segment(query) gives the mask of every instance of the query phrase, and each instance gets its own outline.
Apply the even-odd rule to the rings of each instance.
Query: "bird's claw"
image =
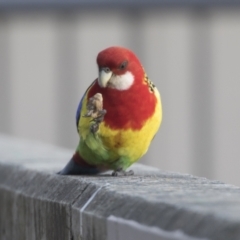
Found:
[[[88,100],[87,107],[87,113],[83,116],[86,117],[92,117],[92,122],[94,122],[90,127],[90,129],[92,133],[96,133],[98,131],[100,123],[102,122],[107,111],[104,109],[103,108],[103,101],[102,94],[98,93],[95,94],[95,95]]]
[[[134,175],[134,171],[133,170],[127,171],[125,171],[121,169],[118,169],[112,172],[112,176],[130,176]]]
[[[91,126],[90,128],[92,133],[96,133],[98,131],[100,123],[102,122],[107,111],[104,109],[99,111],[98,112],[98,116],[92,120],[94,122]]]

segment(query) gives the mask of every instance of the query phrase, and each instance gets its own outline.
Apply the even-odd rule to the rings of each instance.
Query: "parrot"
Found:
[[[61,175],[93,175],[112,170],[112,176],[127,176],[135,174],[132,170],[126,171],[130,166],[141,158],[146,153],[162,122],[162,107],[160,94],[155,85],[148,77],[137,56],[129,49],[117,46],[113,46],[105,49],[97,54],[98,77],[92,83],[85,92],[79,103],[76,114],[76,120],[77,130],[80,138],[79,143],[74,154],[66,166],[58,173]]]

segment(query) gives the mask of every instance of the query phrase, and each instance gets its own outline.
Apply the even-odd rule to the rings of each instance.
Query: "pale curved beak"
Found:
[[[109,70],[109,68],[104,68],[100,70],[99,73],[98,82],[100,86],[101,87],[105,88],[107,85],[112,76],[112,71]]]

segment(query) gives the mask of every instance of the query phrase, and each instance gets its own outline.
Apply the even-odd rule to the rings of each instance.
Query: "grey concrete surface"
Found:
[[[108,173],[97,176],[60,176],[55,173],[61,169],[71,156],[73,151],[63,149],[36,142],[12,138],[0,134],[0,240],[56,240],[80,240],[133,240],[137,239],[182,240],[201,240],[205,239],[220,240],[234,240],[240,239],[240,188],[217,181],[211,181],[204,178],[195,177],[190,175],[167,172],[139,164],[135,164],[132,168],[135,172],[135,176],[127,177],[113,177]]]

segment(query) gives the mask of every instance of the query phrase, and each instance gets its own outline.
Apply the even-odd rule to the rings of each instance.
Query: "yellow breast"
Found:
[[[128,156],[132,163],[136,161],[140,158],[146,153],[148,149],[150,144],[159,128],[162,120],[162,107],[161,102],[160,95],[156,87],[154,93],[157,99],[157,102],[153,116],[148,119],[145,123],[141,130],[133,130],[129,129],[125,130],[113,130],[107,126],[103,122],[100,126],[99,136],[101,137],[102,141],[106,148],[113,152],[116,157],[123,156]]]

